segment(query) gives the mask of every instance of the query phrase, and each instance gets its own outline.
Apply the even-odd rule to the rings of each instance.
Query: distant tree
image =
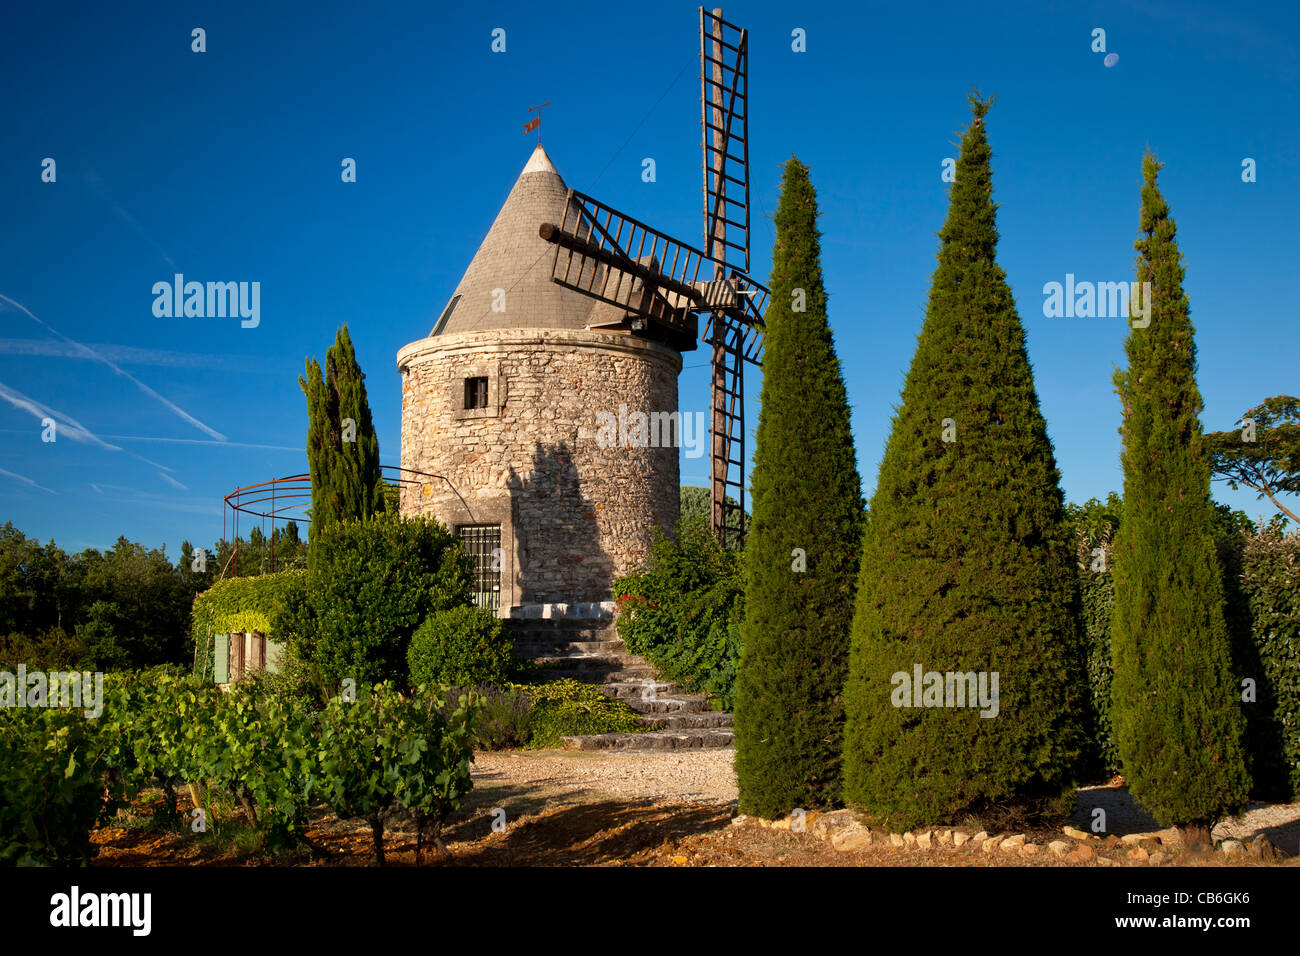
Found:
[[[1144,160],[1137,282],[1151,284],[1149,325],[1131,328],[1126,343],[1128,367],[1114,374],[1123,414],[1124,515],[1114,539],[1114,571],[1112,722],[1125,777],[1135,798],[1163,825],[1183,826],[1189,842],[1208,842],[1214,821],[1244,809],[1249,787],[1243,744],[1244,720],[1232,671],[1222,568],[1215,544],[1216,513],[1209,496],[1211,472],[1199,420],[1203,402],[1195,381],[1196,353],[1175,226],[1156,180],[1161,165],[1148,153]]]
[[[1234,490],[1243,485],[1258,492],[1258,498],[1266,498],[1292,521],[1300,525],[1300,516],[1277,500],[1280,494],[1300,494],[1300,398],[1282,395],[1265,399],[1263,403],[1246,411],[1232,430],[1205,434],[1203,441],[1215,477],[1224,480]]]
[[[1040,406],[1014,297],[996,255],[998,238],[990,156],[984,121],[991,101],[972,95],[972,122],[963,135],[924,322],[896,412],[866,524],[846,690],[845,798],[888,826],[902,828],[958,821],[968,813],[999,813],[1003,808],[1057,814],[1073,801],[1072,783],[1083,752],[1087,713],[1085,658],[1078,608],[1075,544],[1065,513],[1059,473]]]
[[[766,317],[761,405],[751,477],[753,517],[744,548],[745,599],[735,703],[735,764],[741,812],[768,818],[799,808],[829,807],[840,801],[844,711],[842,693],[846,672],[863,507],[845,386],[828,319],[820,255],[817,202],[808,167],[793,157],[786,162],[776,220],[770,303]]]
[[[698,486],[680,486],[680,523],[710,527],[712,500],[710,488]],[[743,540],[731,535],[726,538],[725,547],[728,551],[743,551]],[[742,513],[742,527],[747,535],[752,517],[747,511]],[[728,495],[726,499],[731,505],[740,506],[732,496]]]
[[[385,511],[385,489],[380,466],[378,443],[366,395],[364,381],[346,325],[338,330],[334,345],[327,351],[324,376],[316,359],[307,360],[305,376],[298,381],[307,399],[309,421],[307,451],[312,490],[310,538],[313,542],[320,530],[334,522],[366,518]]]

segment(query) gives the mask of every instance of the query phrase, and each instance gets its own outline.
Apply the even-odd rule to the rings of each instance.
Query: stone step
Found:
[[[719,749],[732,747],[734,739],[733,731],[722,729],[702,729],[682,731],[660,730],[641,733],[614,733],[567,737],[562,738],[566,749],[589,750],[665,750],[688,749]]]
[[[566,652],[557,654],[541,654],[527,658],[534,663],[561,663],[566,667],[599,667],[636,665],[654,670],[646,659],[614,650],[615,652],[604,654]]]
[[[609,670],[598,668],[578,668],[562,667],[548,668],[541,673],[544,677],[551,680],[571,679],[582,683],[599,684],[602,688],[612,681],[636,683],[639,688],[643,679],[653,678],[654,672],[651,667],[629,667]]]
[[[616,639],[597,641],[571,641],[560,637],[553,641],[516,641],[514,648],[518,656],[531,659],[543,656],[572,655],[603,655],[627,652],[622,639]]]
[[[684,730],[732,728],[734,720],[730,713],[702,710],[698,712],[682,712],[663,714],[644,715],[638,718],[641,723],[654,729],[678,731]]]
[[[618,681],[607,681],[602,688],[609,696],[628,702],[648,703],[657,698],[676,695],[679,689],[675,683],[653,680]],[[647,699],[647,690],[651,691]]]
[[[615,639],[619,637],[613,621],[570,620],[546,621],[542,620],[508,621],[507,628],[518,642],[531,639],[544,640],[564,639],[569,640],[596,640]]]
[[[641,715],[675,714],[682,713],[702,713],[707,712],[702,698],[690,696],[670,696],[666,697],[661,695],[652,700],[644,701],[637,698],[624,699],[630,708]]]

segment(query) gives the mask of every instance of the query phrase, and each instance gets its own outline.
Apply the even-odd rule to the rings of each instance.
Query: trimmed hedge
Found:
[[[508,678],[511,667],[513,641],[500,619],[488,610],[474,606],[463,606],[435,612],[429,615],[412,636],[407,654],[411,685],[453,685],[500,684]]]

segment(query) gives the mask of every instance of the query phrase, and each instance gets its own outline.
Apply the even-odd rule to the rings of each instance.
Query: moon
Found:
[[[1108,68],[1115,66],[1119,60],[1118,54],[1112,52],[1106,55],[1104,59],[1104,65]]]

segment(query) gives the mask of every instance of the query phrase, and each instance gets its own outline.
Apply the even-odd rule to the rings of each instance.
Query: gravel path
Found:
[[[645,798],[693,803],[724,804],[735,802],[738,796],[733,769],[734,750],[727,748],[678,751],[562,751],[550,750],[479,753],[472,768],[475,782],[499,781],[534,787],[543,786],[576,791],[585,790],[631,798]]]
[[[554,750],[488,752],[478,754],[472,771],[476,784],[496,784],[533,791],[542,789],[571,793],[585,792],[623,798],[719,805],[734,804],[738,796],[733,767],[734,749],[659,751],[576,751]],[[1073,823],[1080,828],[1090,832],[1093,808],[1105,809],[1106,832],[1120,835],[1161,829],[1151,816],[1132,799],[1126,787],[1081,787]],[[1300,853],[1300,804],[1274,805],[1252,802],[1244,817],[1218,825],[1213,837],[1249,840],[1262,832],[1277,846],[1294,855]]]

